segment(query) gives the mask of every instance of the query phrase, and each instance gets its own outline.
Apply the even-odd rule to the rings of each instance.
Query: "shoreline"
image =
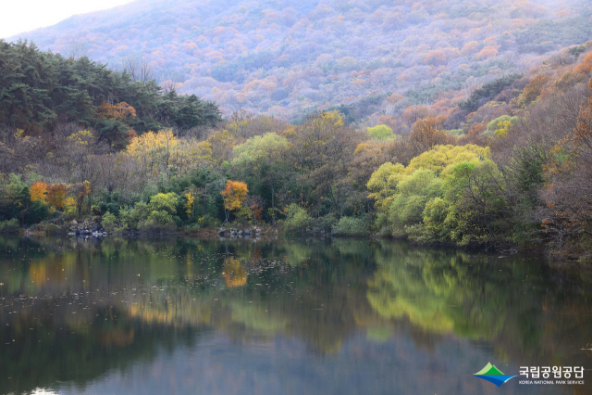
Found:
[[[198,229],[187,229],[181,228],[176,230],[144,231],[128,230],[107,232],[103,234],[82,233],[74,234],[71,226],[60,226],[54,223],[42,223],[29,228],[20,228],[18,232],[6,233],[0,233],[0,236],[4,235],[41,237],[52,236],[65,236],[77,238],[90,238],[103,239],[109,237],[120,237],[132,239],[145,239],[165,237],[187,237],[206,241],[221,240],[245,240],[270,241],[302,238],[324,240],[336,238],[343,239],[353,239],[373,241],[384,240],[406,242],[411,246],[460,250],[475,252],[498,253],[504,256],[525,254],[558,260],[569,261],[580,260],[581,256],[571,255],[557,257],[547,254],[545,245],[530,245],[518,246],[514,244],[472,244],[461,246],[452,243],[432,242],[419,242],[410,240],[406,238],[376,233],[365,235],[355,235],[333,234],[329,232],[291,232],[287,236],[282,225],[233,225],[228,228],[243,231],[256,227],[261,231],[249,235],[229,236],[227,231],[225,236],[221,236],[219,227],[206,227]]]

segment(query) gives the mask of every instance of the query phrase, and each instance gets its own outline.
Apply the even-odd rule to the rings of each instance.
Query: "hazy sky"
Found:
[[[73,15],[87,13],[95,11],[107,9],[120,5],[132,2],[134,0],[2,0],[2,11],[0,15],[0,38],[10,37],[20,33],[27,32],[39,28],[53,25]]]

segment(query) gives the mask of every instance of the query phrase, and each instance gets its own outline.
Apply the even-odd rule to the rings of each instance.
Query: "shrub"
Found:
[[[167,212],[163,210],[156,210],[152,211],[146,220],[142,221],[138,224],[138,229],[145,231],[170,231],[176,229],[177,225],[172,215]]]
[[[116,217],[111,212],[107,212],[103,215],[101,223],[104,229],[108,231],[109,232],[113,231],[115,229],[116,221]]]
[[[333,228],[334,235],[355,236],[367,236],[369,227],[369,222],[366,218],[362,218],[342,217],[338,222]]]
[[[284,222],[284,226],[286,231],[300,231],[305,230],[311,221],[311,217],[309,216],[307,211],[303,208],[296,204],[291,204],[286,211],[286,219]]]
[[[40,200],[36,200],[25,212],[24,221],[26,225],[32,225],[40,222],[46,219],[50,216],[50,207],[46,204],[45,204]]]
[[[162,193],[157,194],[151,197],[149,204],[149,206],[152,210],[165,211],[172,215],[176,214],[177,210],[176,206],[178,202],[178,198],[175,193],[171,192],[166,194]]]

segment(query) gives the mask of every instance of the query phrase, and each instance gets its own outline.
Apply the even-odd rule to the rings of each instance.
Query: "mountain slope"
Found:
[[[489,0],[461,1],[385,1],[289,0],[263,1],[152,0],[136,2],[110,10],[73,17],[55,26],[20,35],[38,44],[41,49],[49,49],[65,54],[87,54],[90,58],[119,68],[122,60],[137,57],[149,62],[159,82],[176,86],[177,91],[196,94],[204,99],[216,101],[226,113],[242,109],[293,119],[315,110],[349,104],[359,119],[373,115],[366,123],[373,123],[380,114],[399,114],[410,105],[443,102],[446,109],[467,98],[476,87],[509,74],[523,72],[542,62],[543,56],[569,45],[582,43],[592,37],[591,9],[589,3],[580,1],[522,0],[497,2]]]

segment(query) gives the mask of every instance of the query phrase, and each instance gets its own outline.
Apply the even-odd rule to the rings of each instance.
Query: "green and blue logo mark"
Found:
[[[511,379],[517,376],[515,375],[505,375],[496,367],[489,362],[482,370],[473,375],[477,377],[488,381],[493,383],[499,387]]]

